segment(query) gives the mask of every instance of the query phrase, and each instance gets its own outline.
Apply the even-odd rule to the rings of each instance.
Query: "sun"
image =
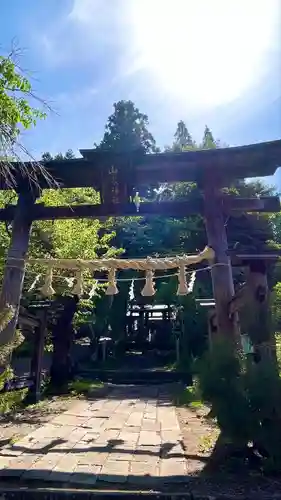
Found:
[[[240,96],[258,78],[263,60],[273,41],[273,29],[279,7],[278,0],[198,0],[131,0],[130,14],[133,44],[135,55],[135,67],[149,72],[163,92],[172,95],[182,103],[204,108],[224,104]]]

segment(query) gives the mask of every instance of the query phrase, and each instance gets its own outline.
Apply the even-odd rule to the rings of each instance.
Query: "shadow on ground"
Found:
[[[76,447],[72,449],[67,447],[60,446],[67,442],[67,440],[61,439],[55,439],[47,445],[43,447],[30,448],[23,446],[17,446],[15,443],[12,448],[15,453],[22,452],[27,455],[38,454],[43,455],[48,453],[65,454],[94,452],[112,454],[114,460],[114,454],[129,456],[133,454],[140,457],[149,455],[163,459],[182,458],[193,460],[198,460],[206,463],[208,459],[206,457],[199,455],[193,455],[178,453],[171,453],[172,449],[177,445],[174,443],[163,443],[160,447],[160,452],[158,449],[154,452],[147,449],[142,450],[138,449],[132,449],[122,448],[123,440],[117,439],[108,440],[107,445],[103,446],[89,446],[88,448],[82,447]],[[0,451],[0,457],[11,456],[11,453],[5,454],[5,448]],[[180,446],[184,446],[181,442]]]
[[[136,461],[142,462],[142,456],[147,456],[158,458],[165,462],[165,473],[158,477],[152,468],[145,472],[134,473],[132,468],[123,473],[112,471],[107,474],[105,469],[100,465],[92,464],[86,473],[83,469],[72,472],[71,466],[65,470],[39,469],[35,468],[23,469],[20,463],[15,467],[10,466],[0,470],[0,488],[16,484],[21,487],[57,487],[61,488],[65,487],[124,490],[133,489],[137,491],[182,491],[195,493],[216,498],[223,494],[233,498],[262,498],[265,493],[269,499],[281,493],[281,480],[257,476],[243,475],[216,474],[210,475],[205,471],[208,457],[198,454],[188,453],[188,449],[182,441],[171,442],[167,439],[158,446],[133,449],[121,439],[107,439],[105,444],[96,444],[94,438],[84,442],[82,447],[79,442],[72,448],[67,445],[68,440],[61,438],[51,438],[49,443],[43,446],[39,443],[22,445],[15,443],[11,448],[7,449],[7,440],[0,441],[0,466],[4,463],[5,459],[12,456],[18,457],[22,454],[29,459],[35,455],[50,456],[54,454],[71,456],[90,452],[108,455],[112,463],[116,462],[115,457],[121,453],[125,464],[128,457],[134,454]],[[160,387],[142,386],[136,387],[132,386],[108,388],[107,401],[122,400],[120,401],[133,400],[128,404],[133,406],[135,401],[143,401],[155,404],[155,399],[159,408],[172,407],[171,390],[174,391],[174,385]],[[190,474],[177,474],[177,469],[169,470],[169,459],[171,462],[184,459],[188,462],[200,462],[204,465],[198,473]],[[85,423],[83,427],[87,430],[93,429]],[[96,398],[88,398],[90,402],[99,400]]]

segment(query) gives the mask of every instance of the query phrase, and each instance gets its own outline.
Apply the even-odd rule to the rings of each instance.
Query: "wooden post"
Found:
[[[216,305],[217,327],[217,335],[228,338],[240,344],[240,338],[237,321],[237,315],[228,315],[228,304],[234,294],[234,288],[232,274],[231,262],[227,252],[228,246],[224,216],[222,208],[222,197],[220,189],[216,184],[216,180],[209,177],[205,180],[204,189],[205,210],[204,210],[206,230],[208,239],[208,244],[215,252],[215,262],[216,266],[213,267],[211,272],[212,278],[213,292]]]
[[[34,347],[30,370],[32,379],[33,381],[33,385],[29,391],[28,400],[31,403],[36,403],[40,400],[42,373],[42,365],[44,350],[45,335],[46,331],[47,317],[47,309],[42,309],[38,314],[40,322],[39,326],[35,328],[35,333]]]
[[[11,240],[5,268],[1,293],[0,298],[0,310],[8,304],[14,307],[15,312],[13,317],[7,326],[0,334],[0,345],[5,345],[13,340],[18,319],[19,308],[25,273],[25,259],[28,249],[32,220],[32,213],[36,195],[29,189],[27,190],[22,190],[19,194],[15,215],[13,222]]]

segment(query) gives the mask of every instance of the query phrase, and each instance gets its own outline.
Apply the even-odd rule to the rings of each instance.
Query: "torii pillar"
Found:
[[[12,225],[12,230],[10,246],[8,252],[4,273],[1,293],[0,298],[0,311],[7,305],[13,306],[14,313],[12,318],[5,329],[0,332],[0,345],[5,345],[13,341],[18,319],[19,308],[25,273],[25,259],[28,249],[30,235],[33,219],[32,212],[35,201],[38,194],[36,188],[32,189],[28,183],[24,183],[18,190],[19,195],[14,218]]]
[[[214,172],[210,173],[206,177],[203,184],[205,225],[208,239],[208,244],[215,252],[215,265],[211,270],[213,293],[216,305],[216,310],[217,330],[216,335],[223,338],[228,338],[236,344],[240,345],[240,335],[237,318],[237,314],[229,315],[228,310],[228,305],[234,295],[234,289],[231,262],[228,252],[228,244],[222,202],[222,194],[219,180],[215,178]]]

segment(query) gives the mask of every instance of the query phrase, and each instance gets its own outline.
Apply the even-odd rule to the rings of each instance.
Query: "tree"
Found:
[[[114,111],[109,117],[105,129],[103,138],[100,144],[96,145],[97,149],[117,153],[137,153],[141,154],[158,152],[159,150],[156,146],[156,141],[148,129],[149,123],[147,115],[140,112],[132,101],[126,101],[122,100],[114,104]],[[124,322],[126,318],[126,313],[128,298],[128,287],[125,285],[120,288],[120,293],[117,298],[113,300],[110,311],[113,334],[117,338],[121,335],[124,330]],[[128,227],[134,218],[127,219],[125,218],[118,218],[113,221],[116,236],[114,242],[116,248],[123,248],[120,238],[123,226]],[[140,196],[149,199],[154,198],[156,189],[159,185],[151,185],[140,191]],[[97,309],[103,311],[108,298],[104,297],[97,302]]]
[[[19,140],[22,131],[36,125],[38,119],[45,118],[46,114],[44,108],[48,107],[45,102],[36,97],[32,89],[31,83],[21,70],[17,62],[18,51],[13,50],[7,57],[0,56],[0,158],[6,162],[0,163],[1,173],[11,185],[14,185],[14,173],[9,162],[13,159],[20,159],[20,153],[29,154]],[[31,100],[40,102],[40,107],[32,107]],[[42,172],[38,164],[37,170]]]
[[[180,120],[177,125],[177,128],[174,137],[175,139],[172,148],[173,151],[183,151],[195,148],[195,144],[188,130],[184,121]]]
[[[212,133],[208,126],[206,124],[204,131],[202,142],[200,146],[199,145],[199,149],[212,149],[217,147],[216,141],[215,141]]]
[[[105,132],[102,141],[97,147],[97,149],[112,151],[118,153],[139,151],[143,153],[150,153],[158,151],[155,140],[152,135],[148,130],[149,121],[147,115],[140,112],[140,111],[132,101],[121,100],[113,105],[114,111],[109,117],[105,128]]]
[[[74,159],[75,157],[74,152],[70,149],[68,149],[65,154],[60,153],[56,154],[53,158],[50,152],[44,152],[41,159],[46,163],[51,161],[54,160],[67,160]]]

